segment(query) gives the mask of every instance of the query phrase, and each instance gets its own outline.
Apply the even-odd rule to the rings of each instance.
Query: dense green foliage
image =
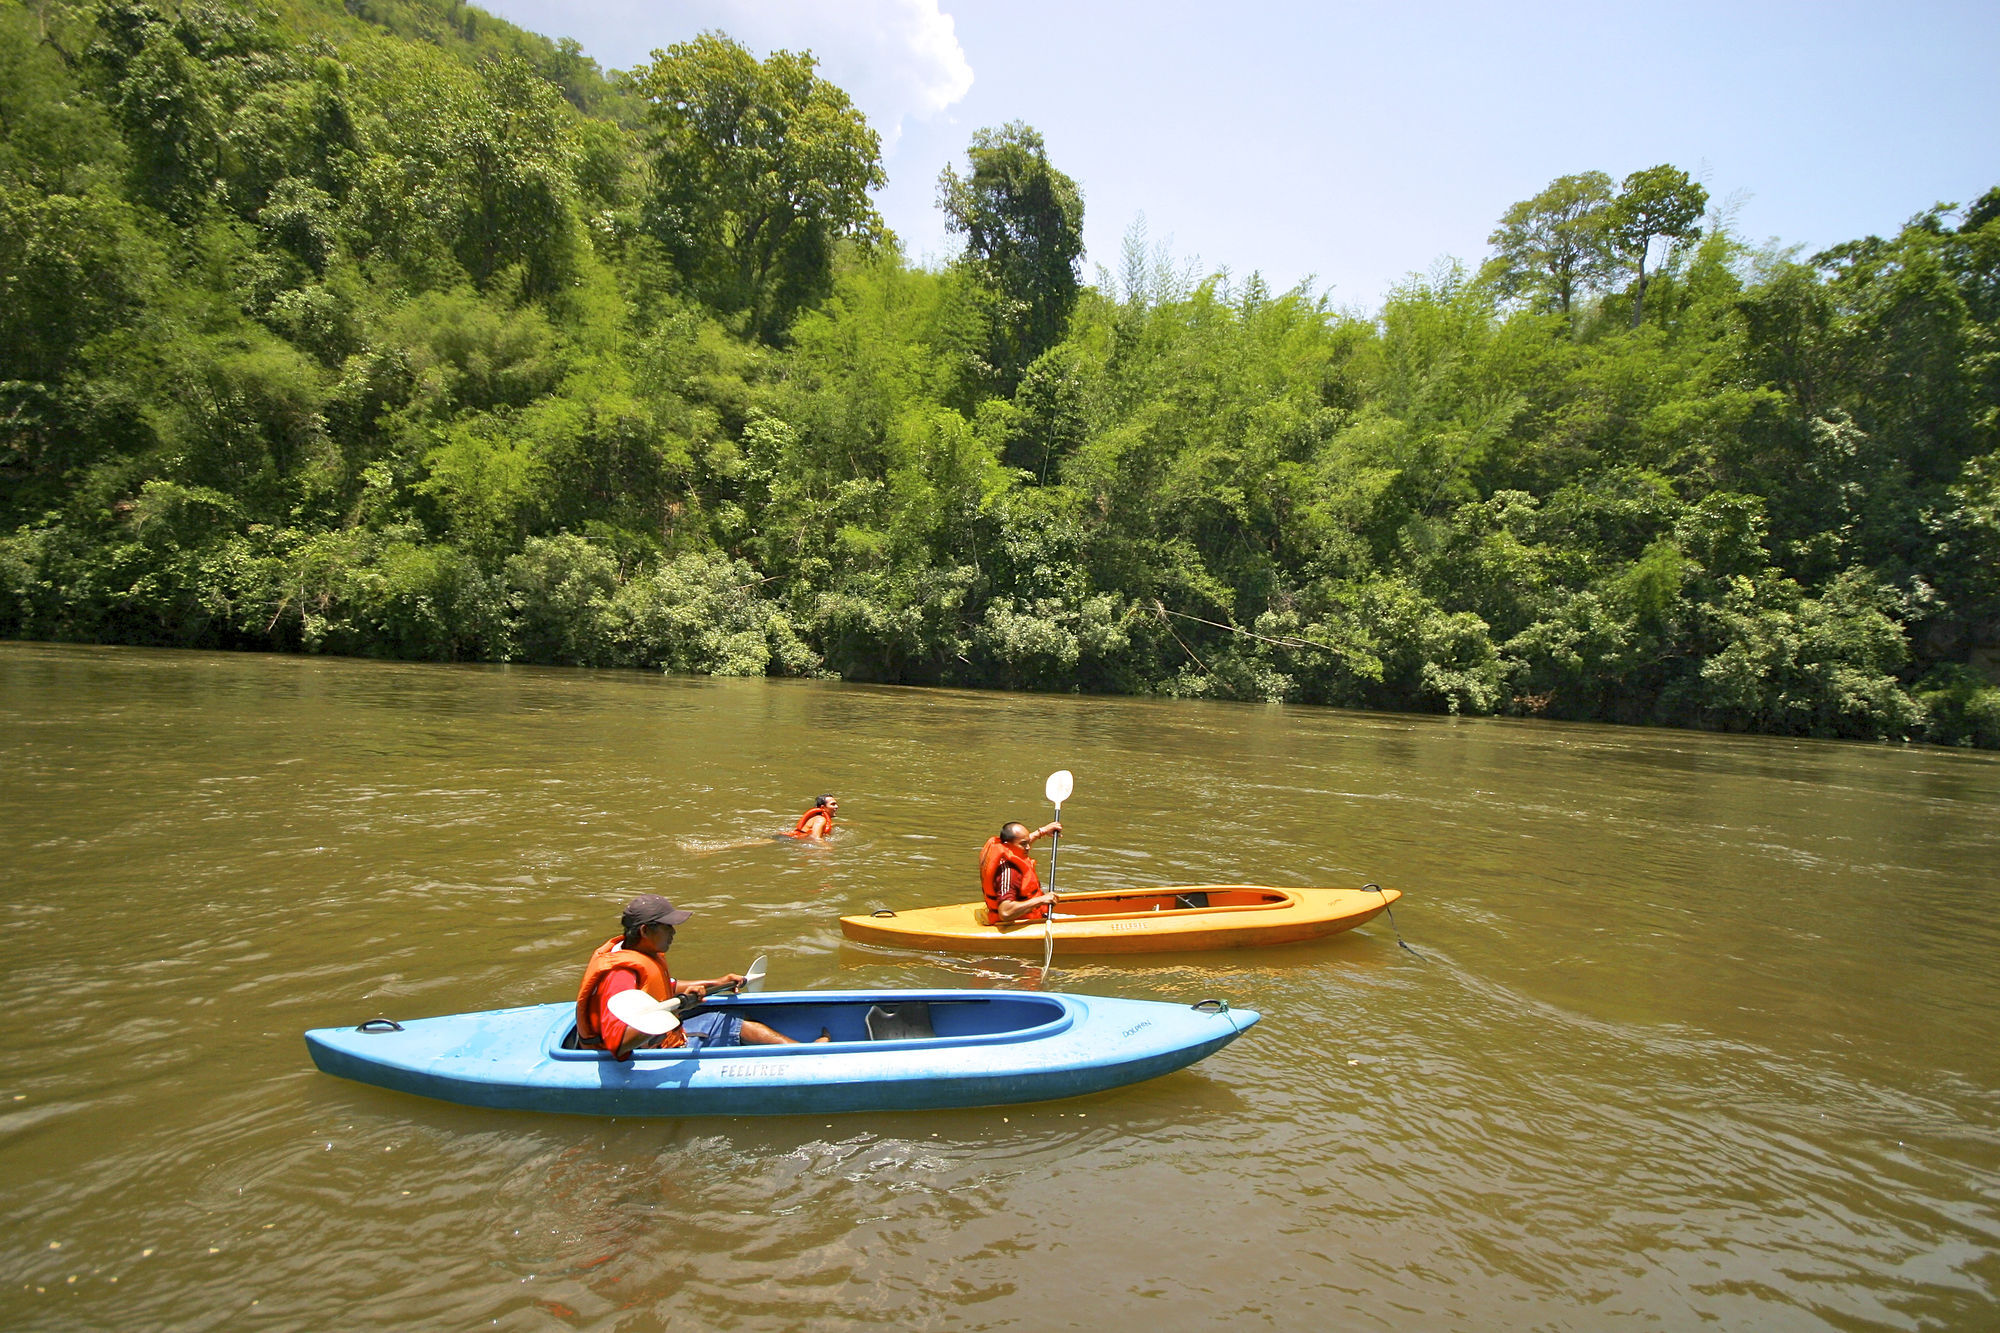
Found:
[[[1704,192],[1672,167],[1567,176],[1506,213],[1479,275],[1448,265],[1406,283],[1372,317],[1220,275],[1193,281],[1134,239],[1119,277],[1078,282],[1082,197],[1025,124],[980,133],[940,193],[968,251],[942,272],[907,264],[866,199],[882,180],[874,132],[804,55],[757,60],[714,33],[609,79],[580,55],[446,0],[275,0],[273,6],[0,0],[0,634],[93,641],[844,676],[872,680],[1184,694],[2000,745],[2000,692],[1985,673],[2000,627],[2000,191],[1812,258],[1749,251],[1703,211]]]

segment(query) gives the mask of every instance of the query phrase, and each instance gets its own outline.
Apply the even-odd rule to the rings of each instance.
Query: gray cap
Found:
[[[625,932],[629,934],[647,925],[662,924],[677,926],[690,919],[692,912],[675,907],[667,898],[656,894],[642,894],[631,900],[623,911],[622,925]]]

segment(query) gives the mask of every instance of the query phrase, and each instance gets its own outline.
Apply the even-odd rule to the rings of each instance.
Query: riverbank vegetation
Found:
[[[1481,267],[1441,263],[1368,312],[1177,264],[1134,228],[1116,262],[1084,280],[1084,194],[1024,122],[979,131],[937,190],[964,255],[940,271],[907,262],[869,200],[884,180],[876,132],[806,55],[756,56],[712,33],[624,74],[448,0],[274,0],[269,4],[0,1],[0,634],[16,637],[1255,699],[2000,746],[2000,691],[1986,671],[2000,643],[2000,190],[1813,256],[1747,244],[1673,166],[1567,176],[1504,212]]]

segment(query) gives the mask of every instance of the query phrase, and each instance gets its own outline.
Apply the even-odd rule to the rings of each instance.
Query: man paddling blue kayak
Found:
[[[765,1024],[720,1009],[669,1017],[664,1011],[668,1001],[679,1000],[681,1008],[692,1009],[711,991],[742,986],[746,977],[735,973],[696,982],[678,982],[671,976],[665,956],[679,927],[693,915],[660,895],[644,894],[631,899],[621,918],[622,935],[612,937],[593,952],[580,984],[576,1007],[577,1041],[585,1049],[604,1049],[623,1062],[635,1049],[652,1048],[800,1044]],[[649,1006],[628,1009],[622,1002],[617,1007],[645,1027],[626,1022],[613,1006],[617,996],[637,990],[651,998],[661,1019],[655,1024],[637,1016]],[[818,1041],[829,1040],[824,1029]]]

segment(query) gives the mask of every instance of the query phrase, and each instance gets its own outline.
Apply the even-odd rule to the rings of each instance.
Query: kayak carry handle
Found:
[[[385,1018],[376,1018],[364,1022],[356,1027],[356,1031],[366,1033],[377,1034],[404,1031],[403,1026],[398,1022]]]
[[[885,908],[878,908],[871,913],[871,917],[882,918],[892,918],[897,915],[895,911]]]
[[[1229,1007],[1226,1001],[1218,998],[1210,998],[1193,1004],[1189,1007],[1197,1011],[1220,1014],[1229,1012]]]

